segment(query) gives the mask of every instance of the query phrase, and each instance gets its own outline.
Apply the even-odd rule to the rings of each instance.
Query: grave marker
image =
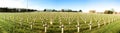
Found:
[[[87,21],[84,21],[85,25]]]
[[[59,20],[60,26],[62,23],[60,17]]]
[[[61,29],[61,33],[64,33],[64,27],[63,23],[60,27]]]
[[[79,25],[79,21],[77,21],[78,26]]]
[[[89,25],[88,23],[89,27],[89,30],[93,29],[92,28],[92,21],[90,21]]]
[[[100,21],[97,21],[98,27],[99,29],[100,27]]]
[[[52,26],[53,22],[53,19],[50,19],[50,23]]]
[[[46,33],[47,32],[47,28],[48,26],[49,25],[45,24],[43,25],[45,29],[44,28],[45,32]]]
[[[72,18],[68,17],[70,18],[68,22],[69,22],[69,26],[71,24],[70,19]]]
[[[106,25],[106,21],[104,21],[104,25]]]
[[[79,33],[80,31],[80,25],[76,25],[77,29],[77,32]]]
[[[33,26],[31,21],[30,23],[30,27],[32,30],[32,26]]]

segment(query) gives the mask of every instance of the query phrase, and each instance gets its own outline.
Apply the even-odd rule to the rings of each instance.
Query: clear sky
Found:
[[[109,9],[113,9],[111,8],[115,9],[115,11],[119,12],[120,10],[120,0],[28,0],[28,8],[38,9],[42,10],[46,8],[47,9],[58,9],[56,10],[65,9],[69,9],[76,10],[80,10],[80,9],[84,11],[82,12],[88,12],[88,10],[96,10],[98,12],[102,12],[107,9],[108,10]],[[27,8],[27,0],[0,0],[0,6],[3,7],[15,7],[18,8],[16,7],[21,8]],[[12,5],[11,6],[11,4],[12,4]]]

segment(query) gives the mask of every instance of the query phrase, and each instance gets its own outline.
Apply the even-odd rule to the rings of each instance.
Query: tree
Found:
[[[79,12],[82,12],[82,10],[79,10]]]
[[[113,14],[113,11],[108,11],[108,14]]]
[[[111,12],[114,12],[111,14],[117,14],[113,8],[112,7]]]
[[[62,12],[64,12],[64,9],[61,9]]]
[[[52,12],[56,12],[58,10],[53,9]]]
[[[113,11],[109,10],[105,10],[104,14],[113,14]]]
[[[94,10],[90,10],[89,13],[96,13],[96,11]]]
[[[42,11],[46,12],[48,10],[45,9]]]
[[[71,8],[70,10],[69,8],[67,12],[72,12]]]

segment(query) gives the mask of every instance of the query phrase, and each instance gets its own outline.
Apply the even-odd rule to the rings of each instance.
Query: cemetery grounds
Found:
[[[25,12],[23,13],[0,13],[0,33],[120,33],[120,15],[118,14],[92,14],[88,13],[72,12]]]

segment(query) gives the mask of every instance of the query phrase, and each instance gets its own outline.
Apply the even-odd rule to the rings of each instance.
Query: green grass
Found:
[[[77,29],[76,25],[79,24],[80,24],[80,32],[78,33],[119,33],[120,29],[119,30],[120,25],[119,27],[120,22],[119,21],[119,17],[120,15],[117,15],[111,14],[112,15],[108,14],[89,14],[85,13],[71,12],[31,12],[29,13],[0,13],[0,33],[45,33],[44,30],[44,29],[43,25],[46,24],[48,25],[47,33],[61,33],[61,28],[59,26],[61,25],[60,22],[65,26],[64,29],[64,33],[77,33]],[[89,30],[89,25],[87,25],[91,22],[89,21],[92,21],[92,30]],[[97,28],[97,22],[98,20],[101,25],[101,27],[99,28]],[[51,26],[50,21],[53,21],[53,23]],[[106,25],[104,25],[104,22],[106,22]],[[86,22],[86,23],[84,22],[85,20]],[[68,23],[70,22],[71,24]],[[32,29],[31,27],[32,24]],[[110,24],[109,22],[110,20]],[[115,21],[112,21],[113,20]]]
[[[104,26],[97,30],[92,31],[91,33],[120,33],[120,21],[116,21],[116,22],[110,24],[106,26]]]

